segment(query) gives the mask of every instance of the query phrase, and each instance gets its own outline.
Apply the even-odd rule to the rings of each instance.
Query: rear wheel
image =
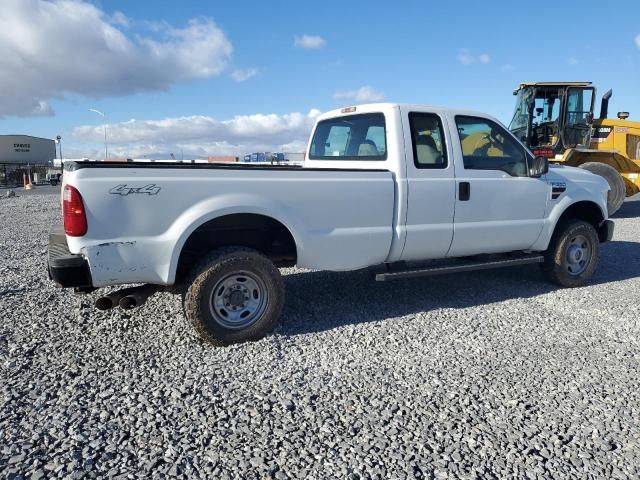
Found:
[[[599,253],[599,240],[595,228],[590,224],[581,220],[570,220],[557,226],[544,259],[543,270],[548,280],[565,287],[575,287],[584,285],[592,276],[597,266]]]
[[[188,280],[183,302],[186,316],[199,336],[205,340],[217,345],[225,345],[260,339],[272,330],[278,322],[284,302],[284,283],[279,271],[269,259],[257,251],[242,247],[227,247],[215,251],[192,270]]]
[[[621,206],[624,201],[626,194],[626,189],[624,181],[619,172],[608,164],[595,162],[588,162],[580,165],[580,167],[606,179],[610,187],[607,204],[609,216],[613,215]]]

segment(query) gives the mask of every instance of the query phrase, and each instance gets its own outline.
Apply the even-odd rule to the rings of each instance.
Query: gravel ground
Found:
[[[2,400],[0,407],[0,476],[10,478],[96,477],[321,478],[638,478],[640,474],[640,201],[626,203],[617,216],[614,241],[603,246],[601,264],[591,286],[562,291],[545,284],[536,266],[505,270],[376,284],[365,272],[340,273],[285,271],[288,294],[282,325],[275,334],[258,342],[220,349],[201,344],[189,332],[178,297],[162,292],[138,310],[99,312],[91,307],[96,295],[80,296],[56,288],[45,278],[47,231],[59,215],[56,194],[42,191],[0,201],[0,373]]]

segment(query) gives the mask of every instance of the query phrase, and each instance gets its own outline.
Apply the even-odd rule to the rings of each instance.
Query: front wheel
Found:
[[[284,283],[279,271],[269,259],[257,251],[243,247],[229,247],[216,250],[192,270],[187,282],[183,302],[185,313],[193,328],[200,337],[216,345],[226,345],[260,339],[270,332],[278,322],[284,303]]]
[[[584,285],[592,276],[597,266],[599,254],[599,239],[595,228],[587,222],[579,220],[571,220],[557,226],[544,259],[543,270],[548,280],[565,287],[576,287]]]

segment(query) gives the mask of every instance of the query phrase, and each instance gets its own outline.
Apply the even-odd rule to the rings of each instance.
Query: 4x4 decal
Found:
[[[154,184],[150,184],[140,187],[130,187],[125,184],[121,184],[114,187],[109,190],[110,194],[125,196],[132,194],[138,194],[157,195],[160,191],[162,188]]]

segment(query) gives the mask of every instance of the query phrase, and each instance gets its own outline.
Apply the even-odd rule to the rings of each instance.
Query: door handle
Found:
[[[468,182],[460,182],[459,185],[459,201],[468,201],[470,198],[470,183]]]

